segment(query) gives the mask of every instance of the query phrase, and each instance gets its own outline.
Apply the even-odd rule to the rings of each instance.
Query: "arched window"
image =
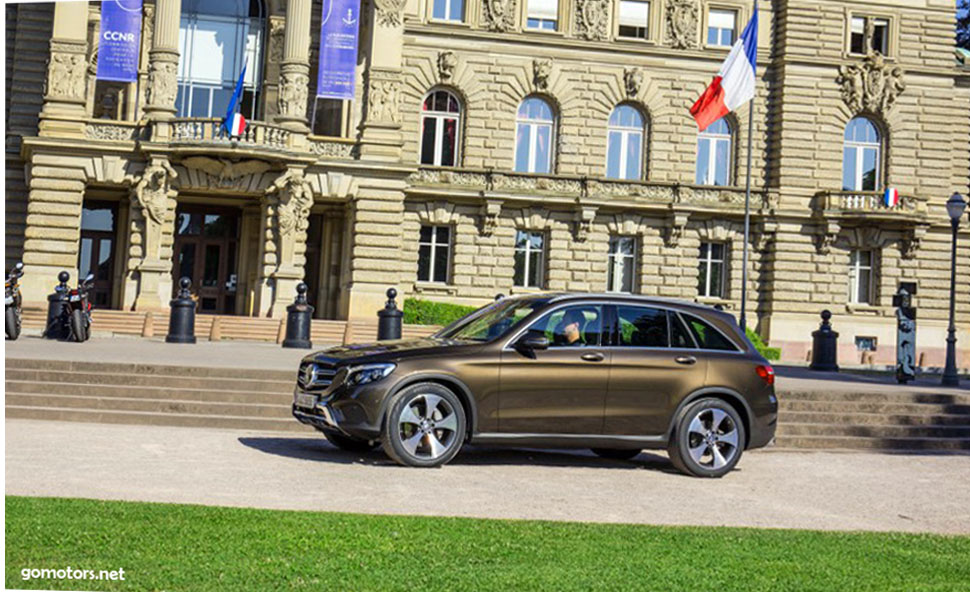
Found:
[[[553,154],[555,119],[553,111],[549,104],[543,99],[536,97],[528,97],[520,104],[517,114],[517,122],[515,164],[515,171],[533,173],[550,173],[553,168]]]
[[[732,130],[730,124],[722,117],[713,123],[698,135],[698,142],[696,168],[696,184],[706,185],[727,186],[730,182],[730,175],[732,155]]]
[[[874,123],[865,117],[856,117],[850,121],[846,128],[844,139],[843,158],[843,191],[878,191],[880,187],[880,163],[881,141],[878,130]]]
[[[420,162],[423,164],[441,166],[456,166],[458,159],[461,107],[457,97],[449,91],[443,90],[429,92],[423,103],[421,119],[421,149]]]
[[[244,63],[246,68],[241,104],[241,114],[250,119],[256,119],[260,87],[265,19],[263,4],[258,0],[183,0],[179,36],[178,96],[175,103],[179,117],[224,117]]]
[[[645,118],[639,110],[629,105],[620,105],[614,109],[609,119],[608,126],[607,177],[616,179],[637,180],[642,178],[643,151],[645,132]]]

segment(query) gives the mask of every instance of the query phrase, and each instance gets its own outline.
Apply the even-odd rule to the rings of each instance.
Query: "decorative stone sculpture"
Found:
[[[684,49],[697,47],[698,15],[698,6],[696,0],[668,0],[667,5],[666,19],[667,23],[666,42],[676,49]]]
[[[515,20],[515,13],[517,6],[516,0],[483,0],[483,20],[486,27],[489,31],[498,32],[507,32],[513,28]]]
[[[539,91],[547,91],[549,87],[549,80],[552,70],[553,63],[551,59],[543,58],[537,58],[533,60],[533,81],[535,89]]]
[[[644,80],[644,75],[642,70],[634,67],[624,69],[624,86],[627,98],[632,99],[636,98],[640,93]]]
[[[607,40],[609,35],[608,27],[611,5],[610,0],[577,0],[576,9],[576,22],[578,35],[587,40],[596,40],[600,41]]]
[[[177,92],[177,63],[154,60],[150,62],[148,89],[149,104],[157,106],[174,108]]]
[[[309,79],[307,75],[301,72],[281,72],[278,102],[279,114],[302,119],[306,117],[306,111],[308,99],[308,89]]]
[[[406,0],[374,0],[376,11],[376,19],[379,24],[386,27],[397,27],[402,25],[403,21],[403,10]]]
[[[575,221],[575,237],[578,242],[585,242],[588,238],[592,230],[592,225],[596,215],[597,208],[589,207],[583,207],[576,212]]]
[[[889,65],[881,54],[872,52],[868,55],[861,64],[851,64],[840,67],[837,82],[841,87],[841,95],[847,106],[855,113],[866,111],[878,114],[887,114],[894,104],[899,94],[905,90],[902,68]]]
[[[260,160],[251,159],[234,162],[225,158],[213,158],[202,156],[194,156],[183,159],[182,164],[188,168],[200,170],[215,178],[218,186],[223,187],[229,186],[235,180],[243,176],[264,173],[270,169],[270,164]]]
[[[455,68],[457,67],[457,57],[453,51],[445,51],[439,53],[437,63],[440,82],[449,82],[453,77]]]
[[[492,236],[498,225],[498,218],[501,211],[502,202],[498,200],[486,200],[481,209],[481,236]]]
[[[177,193],[172,189],[171,184],[177,177],[177,173],[167,160],[156,160],[147,167],[132,189],[132,195],[145,218],[157,224],[163,224],[168,199]]]
[[[313,187],[305,177],[303,171],[299,169],[289,169],[280,175],[266,191],[268,196],[276,194],[276,215],[280,237],[287,237],[294,232],[304,232],[308,227],[308,221],[310,210],[313,204]]]
[[[269,61],[272,63],[278,63],[282,62],[284,55],[285,29],[285,19],[281,18],[270,18],[269,25],[269,41],[268,45]]]
[[[53,53],[50,60],[46,95],[51,96],[72,99],[83,99],[85,92],[86,61],[84,55],[73,53]]]
[[[399,109],[400,91],[400,81],[382,78],[373,78],[369,80],[368,101],[368,120],[375,122],[399,123],[400,119]]]

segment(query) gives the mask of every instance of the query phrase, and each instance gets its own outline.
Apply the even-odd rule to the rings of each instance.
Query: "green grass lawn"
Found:
[[[464,591],[491,590],[738,590],[901,591],[970,589],[970,537],[725,528],[667,527],[423,517],[399,517],[44,498],[6,497],[6,587],[90,590],[447,590]],[[21,580],[22,568],[125,569],[125,581]]]

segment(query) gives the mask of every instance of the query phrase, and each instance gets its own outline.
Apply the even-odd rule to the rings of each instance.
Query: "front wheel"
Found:
[[[678,421],[668,447],[669,457],[676,468],[689,475],[714,478],[721,477],[732,470],[741,457],[745,441],[745,428],[737,411],[728,403],[720,399],[705,398],[690,404]]]
[[[361,440],[330,431],[321,430],[328,441],[337,448],[348,452],[357,453],[363,453],[373,451],[377,446],[377,444],[366,440]]]
[[[420,467],[433,467],[445,464],[457,454],[463,443],[466,430],[466,422],[464,410],[458,397],[446,387],[433,383],[420,383],[408,387],[396,394],[390,403],[382,430],[383,449],[390,458],[402,465]]]
[[[72,340],[79,343],[87,340],[87,329],[84,320],[83,313],[79,308],[71,312],[69,324],[71,341]]]
[[[6,338],[10,340],[17,340],[20,334],[22,322],[21,313],[19,309],[15,306],[6,307],[5,316],[5,328]]]

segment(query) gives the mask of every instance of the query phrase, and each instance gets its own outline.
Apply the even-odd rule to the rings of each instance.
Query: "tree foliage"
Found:
[[[970,50],[970,0],[960,0],[958,5],[957,16],[957,46]]]

